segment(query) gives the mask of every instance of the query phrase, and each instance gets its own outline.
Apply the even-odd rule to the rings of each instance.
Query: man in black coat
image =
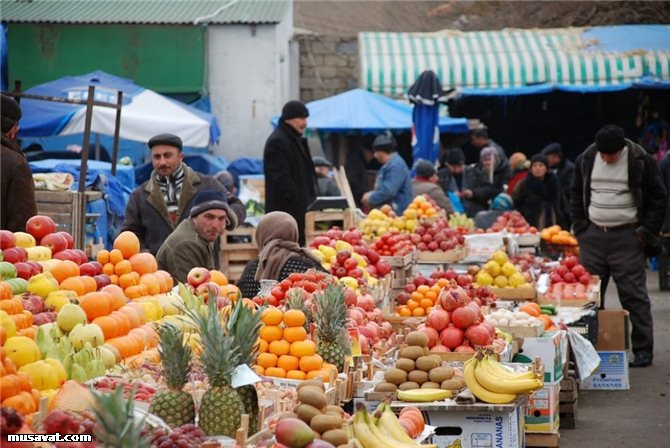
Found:
[[[291,215],[297,221],[299,230],[299,245],[305,245],[305,215],[307,208],[316,198],[316,179],[314,166],[307,143],[303,137],[307,124],[308,110],[304,104],[298,101],[290,101],[284,105],[278,126],[268,138],[265,145],[263,161],[264,165],[266,200],[266,212],[283,211]]]
[[[544,147],[541,153],[547,157],[551,171],[555,173],[559,180],[560,184],[560,199],[559,204],[560,212],[558,224],[564,229],[568,229],[571,225],[570,212],[570,189],[574,175],[575,167],[574,163],[567,159],[562,151],[561,143],[551,143]]]
[[[571,190],[571,206],[574,232],[578,239],[582,264],[591,274],[598,275],[603,279],[601,294],[604,299],[610,275],[616,284],[622,307],[629,312],[632,325],[632,346],[635,357],[630,367],[645,367],[652,364],[654,339],[651,306],[646,284],[646,256],[659,255],[661,248],[659,235],[667,207],[667,197],[658,163],[639,145],[625,138],[623,129],[614,125],[606,125],[597,132],[595,140],[577,159],[574,179]]]

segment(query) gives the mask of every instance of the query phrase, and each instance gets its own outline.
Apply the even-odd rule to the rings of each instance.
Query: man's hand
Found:
[[[468,199],[473,197],[473,193],[471,190],[467,189],[465,190],[463,190],[462,193],[461,197]]]
[[[364,205],[369,206],[369,198],[372,193],[373,192],[367,192],[365,193],[364,193],[361,199],[361,203]]]

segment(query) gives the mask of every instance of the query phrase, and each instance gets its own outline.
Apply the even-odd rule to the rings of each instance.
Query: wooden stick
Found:
[[[235,438],[236,442],[239,446],[245,446],[247,441],[249,426],[249,414],[242,414],[241,419],[241,426],[236,432]]]

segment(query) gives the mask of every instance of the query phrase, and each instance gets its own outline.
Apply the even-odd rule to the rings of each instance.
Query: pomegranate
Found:
[[[440,338],[439,334],[437,330],[428,326],[426,326],[420,330],[428,336],[428,347],[431,348],[435,346],[440,340]]]
[[[465,306],[456,309],[452,312],[451,317],[452,323],[457,327],[463,330],[477,323],[480,318],[477,311],[478,310],[471,306]]]
[[[374,300],[370,295],[366,294],[366,295],[359,297],[357,301],[357,305],[362,308],[366,311],[373,311],[375,308],[375,304]]]
[[[467,345],[461,345],[454,350],[454,352],[461,353],[474,353],[475,351],[471,346]]]
[[[434,308],[429,314],[426,321],[426,326],[434,329],[440,332],[449,325],[450,321],[450,317],[449,312],[438,308]]]
[[[464,340],[464,332],[460,329],[454,326],[450,325],[441,332],[440,336],[440,340],[443,345],[452,350],[453,350],[462,344]]]
[[[450,312],[454,310],[459,307],[463,306],[470,302],[470,298],[462,287],[452,285],[450,288],[444,288],[440,293],[438,298],[440,304],[443,309]]]
[[[431,353],[448,353],[452,351],[447,347],[446,346],[441,344],[438,344],[429,349]]]
[[[353,320],[356,324],[356,326],[359,326],[364,324],[366,319],[365,314],[358,309],[354,308],[349,310],[349,318]]]
[[[470,343],[475,346],[486,346],[490,345],[493,339],[487,327],[482,324],[470,326],[465,332],[465,336]]]

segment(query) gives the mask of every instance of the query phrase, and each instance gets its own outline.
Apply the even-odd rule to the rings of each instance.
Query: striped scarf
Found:
[[[166,204],[168,212],[172,215],[175,214],[178,208],[178,204],[182,186],[185,176],[184,164],[182,163],[176,171],[167,177],[156,174],[156,179]]]

